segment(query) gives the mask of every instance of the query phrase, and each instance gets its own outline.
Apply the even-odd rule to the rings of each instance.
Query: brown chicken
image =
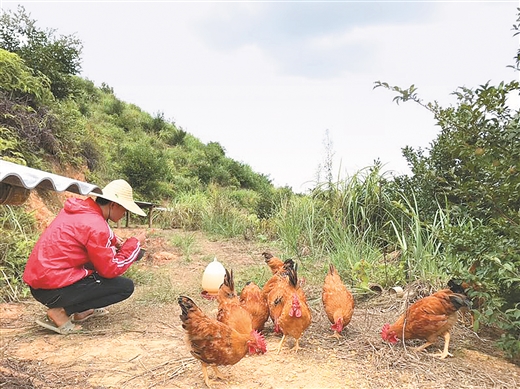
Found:
[[[235,291],[234,284],[233,271],[229,271],[225,268],[225,275],[217,296],[218,306],[217,320],[226,324],[243,334],[249,334],[253,331],[252,318],[251,314],[240,304],[240,301]]]
[[[267,301],[269,311],[269,315],[274,325],[274,329],[275,333],[280,333],[278,322],[278,319],[282,311],[284,299],[286,294],[286,290],[289,284],[287,279],[288,275],[288,270],[293,268],[295,264],[292,259],[287,259],[284,263],[283,267],[269,279],[263,287],[262,291]]]
[[[326,313],[329,320],[332,324],[331,328],[334,332],[332,336],[337,338],[341,338],[341,333],[344,327],[350,323],[353,313],[355,304],[352,294],[343,283],[336,269],[333,264],[330,264],[329,269],[324,281],[322,293],[322,302]]]
[[[268,294],[267,295],[267,299],[269,316],[273,322],[274,328],[273,327],[274,332],[278,334],[281,333],[279,326],[278,320],[283,310],[284,302],[288,296],[287,291],[289,287],[288,275],[283,272],[272,277],[277,281],[272,283]]]
[[[278,320],[278,324],[283,336],[278,346],[277,353],[279,353],[287,336],[292,336],[295,340],[295,345],[291,350],[295,352],[299,351],[299,341],[303,333],[311,325],[311,314],[304,291],[299,286],[297,274],[297,264],[287,270],[289,282],[283,300],[283,304],[282,311]]]
[[[249,351],[249,354],[266,353],[266,345],[265,340],[262,335],[253,330],[250,334],[242,334],[231,327],[223,323],[209,317],[203,313],[189,297],[184,296],[180,296],[177,300],[182,312],[180,318],[182,322],[182,326],[186,332],[189,346],[192,355],[201,362],[203,376],[205,384],[211,388],[207,370],[208,365],[212,367],[218,378],[226,378],[218,371],[218,366],[229,365],[233,365],[240,361]]]
[[[452,356],[448,351],[450,339],[450,331],[457,320],[457,311],[462,307],[470,307],[471,304],[466,295],[455,293],[449,289],[443,289],[427,297],[421,299],[409,306],[405,313],[400,316],[394,324],[390,325],[388,323],[384,325],[381,333],[382,339],[393,344],[397,343],[399,339],[423,339],[427,342],[415,350],[420,352],[436,342],[439,336],[443,336],[445,341],[443,352],[433,356],[438,356],[442,359],[446,358],[448,355]]]
[[[260,331],[264,330],[264,326],[269,317],[269,310],[266,297],[258,285],[253,282],[248,282],[241,292],[239,300],[242,307],[249,312],[251,316],[253,329]]]

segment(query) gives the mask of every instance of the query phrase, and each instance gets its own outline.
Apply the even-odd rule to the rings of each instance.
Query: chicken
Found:
[[[283,269],[284,263],[280,258],[274,257],[271,253],[267,252],[263,252],[262,255],[264,257],[265,261],[271,270],[271,271],[273,275],[277,273],[281,270]]]
[[[471,307],[471,303],[464,294],[455,293],[449,289],[443,289],[431,295],[421,299],[409,306],[405,313],[400,316],[394,324],[390,325],[388,323],[383,326],[381,334],[383,340],[387,341],[393,344],[398,343],[398,338],[406,340],[411,339],[422,339],[427,342],[415,350],[420,352],[436,342],[439,336],[443,336],[445,341],[443,352],[433,356],[439,356],[443,359],[451,355],[448,351],[450,339],[450,331],[457,320],[457,311],[463,307]]]
[[[283,310],[284,302],[288,298],[287,290],[289,287],[288,275],[284,273],[281,273],[273,276],[275,282],[272,283],[269,292],[266,297],[267,299],[269,316],[273,322],[274,328],[274,332],[278,334],[281,333],[279,326],[278,320]]]
[[[262,335],[253,330],[250,334],[242,334],[229,326],[205,315],[189,297],[184,296],[180,296],[177,300],[182,312],[180,318],[182,322],[182,326],[186,332],[188,343],[190,347],[191,354],[201,362],[203,376],[205,384],[211,388],[207,370],[208,365],[212,367],[218,378],[225,378],[218,369],[218,366],[229,365],[233,365],[240,361],[247,354],[266,353],[266,345],[265,340]]]
[[[247,310],[243,308],[235,291],[234,286],[233,271],[229,271],[225,268],[225,275],[217,296],[218,306],[217,320],[226,324],[243,334],[249,334],[253,331],[252,320],[252,316]]]
[[[258,285],[253,282],[248,282],[241,292],[239,299],[241,306],[251,314],[252,324],[253,330],[262,331],[266,322],[269,318],[269,310],[266,297]]]
[[[331,328],[334,332],[332,336],[340,339],[343,328],[350,323],[353,313],[355,304],[352,294],[343,283],[336,269],[333,264],[330,264],[329,269],[324,282],[322,292],[322,302],[326,313],[329,320],[332,324]]]
[[[294,261],[291,259],[287,259],[284,263],[283,267],[267,281],[262,290],[263,293],[267,301],[269,311],[269,315],[274,325],[274,329],[275,333],[281,333],[278,324],[278,319],[282,311],[284,299],[289,283],[288,284],[287,274],[288,270],[294,268]]]
[[[277,349],[279,353],[287,336],[292,336],[295,340],[295,344],[291,351],[297,352],[299,349],[299,341],[303,333],[311,325],[311,314],[304,291],[299,286],[297,274],[297,264],[287,270],[289,280],[285,295],[283,297],[283,304],[282,311],[278,320],[279,327],[283,335]]]

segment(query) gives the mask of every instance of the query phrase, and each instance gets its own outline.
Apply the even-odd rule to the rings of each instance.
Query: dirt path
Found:
[[[184,341],[184,334],[178,318],[180,311],[175,298],[181,293],[193,298],[205,312],[215,315],[217,303],[200,298],[200,278],[207,263],[215,256],[227,267],[233,268],[238,276],[237,289],[242,289],[246,275],[264,271],[261,252],[268,248],[245,242],[208,240],[199,234],[189,234],[179,231],[156,231],[148,244],[148,256],[132,270],[137,280],[136,291],[129,300],[110,307],[110,315],[84,322],[84,331],[74,335],[61,336],[35,326],[34,319],[44,314],[45,308],[31,299],[21,303],[0,305],[0,388],[79,388],[84,389],[121,388],[205,388],[199,362],[192,358]],[[301,339],[302,348],[296,355],[286,347],[278,355],[272,352],[281,338],[273,334],[271,324],[266,329],[268,354],[245,358],[235,365],[220,369],[229,376],[227,380],[213,380],[213,388],[512,388],[520,386],[520,367],[505,361],[493,347],[492,341],[478,336],[460,324],[453,331],[450,349],[454,357],[441,361],[429,355],[437,350],[417,354],[401,345],[391,346],[382,342],[378,333],[385,322],[394,320],[400,312],[401,302],[385,295],[369,299],[356,298],[356,312],[342,340],[330,339],[330,325],[326,320],[321,306],[319,282],[309,279],[304,287],[312,309],[313,323]],[[189,242],[189,256],[184,255],[172,243],[175,236],[182,241]],[[130,233],[130,230],[119,230],[120,234]]]

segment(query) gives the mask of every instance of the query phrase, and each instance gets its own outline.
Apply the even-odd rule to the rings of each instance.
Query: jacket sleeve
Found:
[[[113,242],[115,242],[114,235],[109,227],[108,230],[96,233],[92,235],[87,244],[87,250],[89,258],[96,272],[101,276],[105,278],[114,278],[124,273],[132,263],[136,260],[140,250],[140,244],[138,239],[134,237],[128,238],[121,246],[119,251]]]

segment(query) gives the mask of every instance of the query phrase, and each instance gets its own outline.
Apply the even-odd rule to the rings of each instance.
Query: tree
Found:
[[[140,194],[149,200],[154,200],[156,196],[160,195],[159,190],[161,181],[164,181],[168,173],[168,165],[164,153],[151,145],[146,139],[124,147],[120,151],[120,157],[121,173],[126,177],[133,188]]]
[[[56,30],[52,29],[43,30],[36,27],[36,21],[32,19],[23,6],[19,5],[16,12],[10,11],[4,11],[0,17],[0,48],[19,55],[29,67],[46,75],[51,83],[51,90],[55,97],[61,99],[67,97],[73,92],[71,76],[80,74],[81,62],[82,42],[73,35],[64,35],[56,36]]]
[[[33,70],[27,67],[19,56],[13,53],[0,49],[0,113],[0,131],[3,135],[0,141],[0,156],[17,160],[27,160],[44,151],[52,155],[57,153],[59,146],[52,129],[56,123],[55,118],[44,103],[52,101],[53,97],[49,87],[49,79],[41,74],[37,76]]]

